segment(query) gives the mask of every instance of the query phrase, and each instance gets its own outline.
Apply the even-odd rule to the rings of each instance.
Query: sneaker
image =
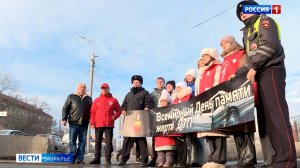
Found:
[[[91,162],[88,163],[91,164],[100,164],[100,162],[101,164],[100,159],[98,159],[94,158]]]

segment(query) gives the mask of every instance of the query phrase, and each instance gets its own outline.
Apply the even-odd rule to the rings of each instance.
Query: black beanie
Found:
[[[242,11],[242,6],[245,5],[260,5],[258,3],[253,0],[243,0],[245,1],[240,1],[242,2],[238,3],[236,10],[236,14],[239,19],[240,20],[241,20],[240,15],[240,14]]]
[[[140,75],[133,75],[131,78],[131,82],[132,84],[134,80],[136,80],[140,81],[141,85],[143,84],[143,77]]]
[[[169,81],[165,84],[168,85],[166,84],[170,84],[174,87],[172,88],[175,89],[175,81],[173,80]]]

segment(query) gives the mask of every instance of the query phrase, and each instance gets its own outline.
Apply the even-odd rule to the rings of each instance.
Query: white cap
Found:
[[[218,60],[218,53],[217,49],[213,48],[204,48],[203,50],[202,48],[201,55],[202,56],[206,54],[210,55],[212,57],[216,60]]]
[[[183,88],[187,87],[187,83],[183,81],[179,81],[181,82],[176,83],[176,88],[177,86]]]
[[[189,69],[185,74],[185,76],[190,75],[194,77],[195,79],[197,77],[196,70],[192,68],[193,69]]]

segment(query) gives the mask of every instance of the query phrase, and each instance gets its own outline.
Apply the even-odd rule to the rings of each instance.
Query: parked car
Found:
[[[66,153],[67,151],[67,145],[63,144],[63,143],[60,137],[56,135],[50,134],[39,134],[35,136],[40,137],[48,137],[48,151],[46,152],[51,153]]]
[[[29,136],[29,134],[27,134],[21,131],[17,130],[0,130],[0,135],[6,135],[10,136],[8,135],[15,136]]]

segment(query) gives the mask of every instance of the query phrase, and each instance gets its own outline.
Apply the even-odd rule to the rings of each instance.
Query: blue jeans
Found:
[[[87,137],[87,135],[88,125],[81,125],[69,124],[69,136],[70,144],[69,142],[70,149],[70,153],[73,154],[73,160],[74,162],[77,158],[77,161],[83,161],[85,150],[86,143]],[[78,148],[76,148],[76,143],[78,137],[79,142],[78,144]]]

